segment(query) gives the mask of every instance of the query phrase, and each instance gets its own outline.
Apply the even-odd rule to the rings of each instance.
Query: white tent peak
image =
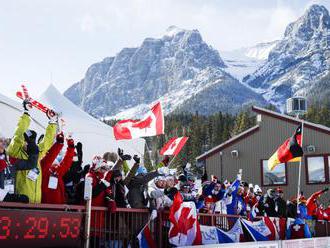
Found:
[[[55,86],[51,84],[41,96],[40,98],[40,102],[53,109],[58,112],[62,112],[61,118],[65,120],[65,125],[63,129],[64,132],[72,132],[73,138],[82,143],[84,148],[84,157],[91,160],[94,155],[101,155],[105,152],[110,151],[116,152],[118,147],[122,148],[126,152],[132,155],[136,154],[143,157],[144,152],[145,140],[143,139],[126,140],[116,141],[113,134],[113,128],[110,126],[94,118],[74,104],[61,94]]]

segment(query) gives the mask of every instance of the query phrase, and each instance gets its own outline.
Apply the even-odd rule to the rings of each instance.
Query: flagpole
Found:
[[[299,205],[299,200],[301,188],[301,175],[302,161],[304,157],[304,154],[303,154],[300,160],[299,165],[298,181],[297,194],[297,214],[300,214]],[[299,119],[299,115],[298,113],[297,117],[301,122],[301,148],[303,149],[304,126],[304,121],[303,119]]]
[[[170,166],[177,156],[179,154],[176,154],[169,163],[167,167],[170,168]]]

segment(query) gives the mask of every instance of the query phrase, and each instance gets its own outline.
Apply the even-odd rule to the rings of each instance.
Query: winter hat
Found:
[[[155,183],[159,181],[165,181],[166,179],[167,178],[163,176],[159,176],[154,179]]]
[[[140,165],[137,170],[136,175],[142,174],[146,174],[147,172],[147,170],[144,166]]]

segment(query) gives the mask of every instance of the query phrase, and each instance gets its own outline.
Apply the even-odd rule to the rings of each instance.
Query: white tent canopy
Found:
[[[105,124],[91,116],[79,108],[67,99],[51,84],[46,91],[40,96],[40,102],[50,107],[56,111],[63,113],[61,117],[65,120],[65,125],[63,129],[65,133],[71,132],[75,141],[80,141],[83,145],[83,157],[84,163],[90,163],[94,155],[103,155],[104,152],[111,151],[117,152],[118,147],[124,149],[124,152],[132,155],[137,154],[143,158],[145,143],[144,139],[125,140],[117,141],[115,140],[112,127]],[[22,113],[22,108],[20,103],[2,95],[0,95],[0,112],[2,119],[0,126],[0,133],[7,137],[12,137],[14,131],[19,117]],[[48,121],[45,115],[38,110],[34,110],[30,113],[33,120],[31,124],[31,129],[36,130],[39,134],[44,133],[44,131]]]
[[[0,125],[0,136],[3,136],[10,139],[13,135],[19,118],[23,113],[23,109],[22,104],[7,97],[1,94],[0,95],[0,114],[1,118]],[[37,110],[31,110],[31,114],[32,118],[30,129],[34,130],[39,134],[45,133],[45,127],[47,123],[47,117],[42,114]]]

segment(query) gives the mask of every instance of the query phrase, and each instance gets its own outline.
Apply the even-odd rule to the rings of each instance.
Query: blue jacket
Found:
[[[299,218],[297,218],[290,226],[287,230],[286,233],[287,239],[291,239],[291,228],[289,228],[293,225],[297,225],[295,224],[302,225],[303,223],[304,227],[304,238],[311,238],[312,236],[308,226],[303,219]]]
[[[237,212],[238,201],[239,201],[237,193],[240,185],[240,180],[236,179],[231,185],[230,188],[232,188],[232,194],[231,192],[232,197],[232,201],[231,203],[227,205],[227,214],[231,215],[235,215],[239,214]]]

